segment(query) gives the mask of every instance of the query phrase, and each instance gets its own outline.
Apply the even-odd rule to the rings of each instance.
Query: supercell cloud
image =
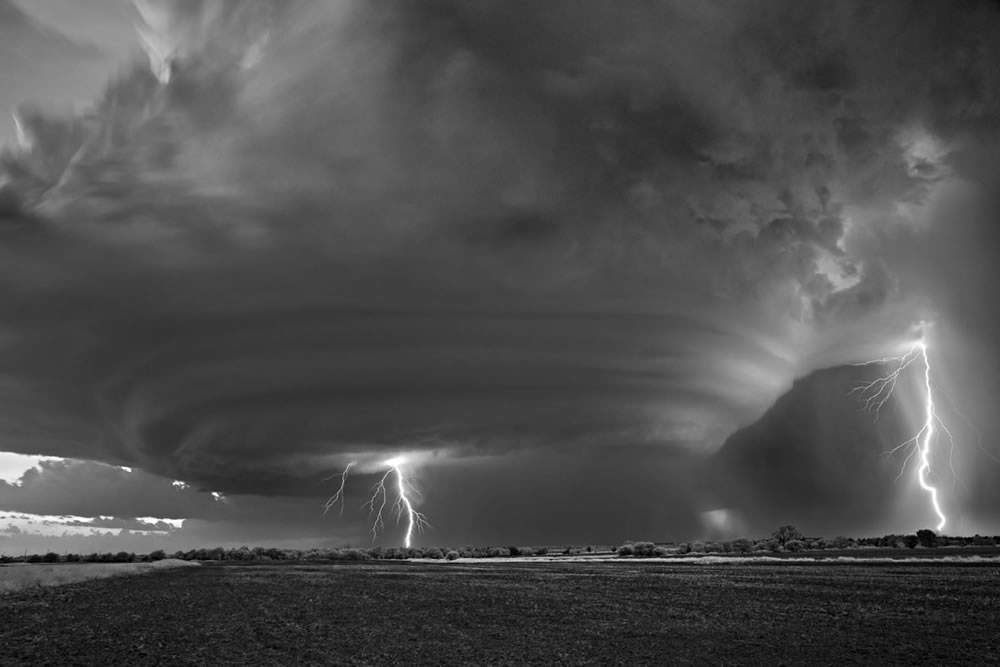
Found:
[[[88,112],[56,115],[25,107],[17,115],[21,141],[3,155],[0,203],[0,442],[5,451],[103,461],[227,494],[311,498],[330,490],[315,483],[353,459],[417,451],[436,486],[425,510],[448,538],[449,487],[478,503],[514,509],[544,501],[569,540],[618,534],[626,510],[637,530],[690,532],[701,501],[685,479],[737,429],[756,421],[795,379],[817,369],[879,355],[925,316],[944,319],[950,336],[988,353],[981,393],[996,387],[995,304],[979,307],[968,271],[994,277],[985,223],[991,220],[1000,95],[995,6],[970,2],[957,9],[912,2],[545,2],[146,2],[138,3],[145,55],[116,74]],[[579,494],[589,487],[609,510],[595,525],[577,519],[580,505],[551,501],[549,493]],[[511,524],[494,533],[453,517],[481,540],[545,531]],[[647,496],[638,506],[618,498],[632,484]],[[521,504],[503,486],[524,479]]]

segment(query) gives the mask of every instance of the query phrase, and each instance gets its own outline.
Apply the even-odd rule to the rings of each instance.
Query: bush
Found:
[[[78,554],[70,553],[65,556],[65,561],[70,562],[77,563],[82,561],[83,557]]]
[[[534,556],[535,555],[544,556],[548,554],[548,548],[546,547],[539,547],[535,549],[533,549]]]
[[[517,557],[521,555],[521,551],[518,547],[514,546],[507,547],[509,556],[512,557]]]
[[[916,547],[918,543],[918,537],[914,534],[912,534],[903,536],[904,545],[908,548],[912,549]]]
[[[693,541],[689,546],[690,552],[695,553],[704,553],[706,549],[704,543],[699,541]]]
[[[839,549],[847,549],[853,547],[855,544],[854,540],[848,537],[842,536],[838,536],[831,539],[830,544],[832,548]]]
[[[930,548],[938,545],[938,537],[931,529],[922,529],[917,531],[916,536],[919,546]]]
[[[156,561],[163,560],[167,557],[163,550],[156,550],[149,553],[149,561]]]
[[[440,559],[444,558],[444,553],[440,548],[436,547],[428,547],[424,552],[424,557],[432,559]]]
[[[803,540],[803,536],[793,525],[785,525],[778,528],[771,536],[782,545],[783,545],[792,540]]]
[[[805,542],[801,540],[790,540],[784,544],[785,550],[791,552],[799,552],[805,550],[806,546]]]
[[[39,563],[43,562],[42,556],[38,554],[32,554],[28,556],[27,561],[29,563]]]
[[[656,557],[661,558],[665,557],[670,554],[670,550],[663,546],[656,546],[653,550],[653,555]]]
[[[691,553],[691,543],[684,542],[678,545],[676,553],[681,555]]]
[[[452,561],[456,560],[461,557],[458,552],[454,550],[447,551],[446,558],[447,560]]]
[[[60,561],[60,555],[54,552],[48,552],[42,557],[42,561],[48,563],[56,563]]]
[[[616,549],[618,556],[623,557],[630,556],[634,556],[634,546],[630,543],[626,544],[623,544]]]
[[[632,545],[634,554],[637,557],[653,557],[655,545],[651,542],[637,542]]]

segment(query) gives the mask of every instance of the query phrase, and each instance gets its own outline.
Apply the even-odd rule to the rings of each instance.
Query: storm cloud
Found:
[[[147,58],[120,72],[88,113],[62,116],[21,110],[22,145],[5,153],[0,268],[0,440],[9,451],[103,461],[224,493],[273,497],[320,496],[314,483],[354,459],[376,461],[402,451],[421,458],[439,496],[449,490],[486,501],[486,490],[517,477],[556,517],[568,539],[585,539],[586,529],[568,528],[585,505],[540,500],[552,485],[563,494],[600,486],[601,461],[615,460],[613,483],[594,497],[620,510],[604,516],[594,534],[618,533],[622,518],[668,502],[648,479],[650,500],[635,507],[620,499],[622,482],[654,469],[678,516],[657,518],[665,530],[691,533],[702,499],[680,481],[735,430],[754,421],[798,378],[816,369],[885,354],[921,319],[945,317],[949,334],[986,342],[996,319],[964,304],[953,277],[981,265],[979,281],[996,274],[980,235],[996,209],[983,193],[997,181],[985,143],[998,137],[997,10],[986,3],[954,8],[922,3],[716,2],[296,2],[141,2]],[[995,389],[996,363],[982,390]],[[585,457],[568,468],[562,456]]]

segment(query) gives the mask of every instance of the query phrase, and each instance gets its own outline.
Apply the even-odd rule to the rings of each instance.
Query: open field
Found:
[[[248,564],[231,563],[162,571],[143,577],[121,577],[6,595],[0,603],[0,665],[63,664],[69,659],[88,664],[398,664],[420,662],[459,664],[651,664],[843,664],[982,663],[1000,661],[1000,567],[995,563],[819,563],[804,561],[695,565],[656,560],[585,563],[400,562]]]
[[[0,567],[0,594],[9,593],[27,588],[55,586],[117,576],[139,574],[167,568],[192,566],[198,564],[174,559],[168,559],[159,561],[144,563],[97,563],[73,564],[69,563],[47,564],[10,564]]]

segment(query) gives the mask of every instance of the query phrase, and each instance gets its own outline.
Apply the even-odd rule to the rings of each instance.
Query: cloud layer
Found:
[[[802,373],[877,352],[930,312],[965,312],[942,279],[983,254],[948,217],[954,210],[990,210],[979,194],[992,168],[980,139],[997,136],[996,10],[982,3],[954,11],[902,2],[793,3],[549,2],[532,8],[498,2],[297,2],[142,3],[151,58],[114,79],[90,113],[74,118],[23,112],[24,147],[6,155],[0,295],[0,439],[10,451],[102,460],[231,494],[302,495],[302,482],[333,472],[349,460],[398,451],[435,451],[441,460],[493,461],[529,455],[525,465],[558,476],[552,455],[648,447],[667,457],[715,450],[732,430],[753,420]],[[663,460],[664,479],[684,468]]]

